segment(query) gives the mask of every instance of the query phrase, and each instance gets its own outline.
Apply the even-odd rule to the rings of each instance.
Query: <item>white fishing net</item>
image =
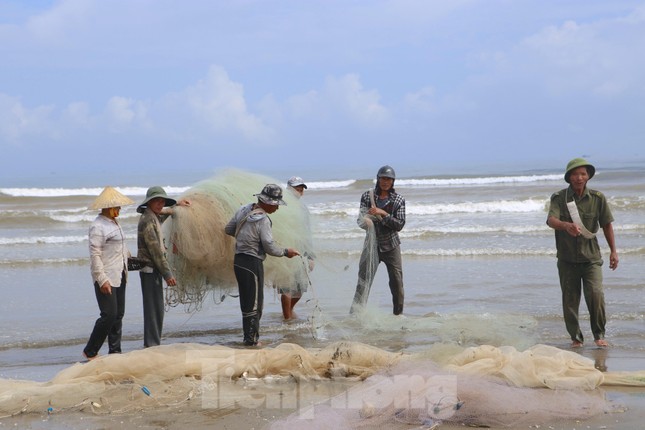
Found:
[[[338,342],[321,349],[306,349],[294,344],[282,344],[275,348],[258,349],[239,349],[198,344],[173,344],[106,356],[84,364],[78,363],[60,372],[48,383],[0,379],[0,418],[24,414],[61,413],[71,411],[93,414],[120,414],[190,405],[194,408],[284,407],[294,411],[288,418],[274,424],[273,428],[328,428],[330,422],[340,423],[336,428],[357,428],[394,422],[424,425],[436,421],[483,425],[508,425],[520,423],[545,423],[560,419],[583,419],[608,411],[611,407],[599,387],[611,384],[645,387],[645,372],[602,373],[594,367],[594,362],[573,352],[541,345],[522,352],[509,348],[479,347],[465,349],[440,363],[430,360],[427,353],[411,354],[394,353],[356,342]],[[316,402],[316,384],[322,381],[332,383],[343,390]]]
[[[301,429],[325,429],[392,428],[396,424],[414,425],[420,428],[434,428],[444,423],[477,427],[539,428],[543,425],[565,420],[583,420],[607,413],[621,413],[623,408],[608,401],[601,387],[614,385],[645,386],[644,371],[636,372],[602,373],[594,367],[594,362],[573,352],[543,345],[537,345],[521,353],[511,347],[498,348],[487,346],[468,348],[451,357],[447,357],[444,352],[416,354],[403,357],[386,370],[377,373],[360,383],[326,401],[304,408],[269,426],[270,430]],[[437,363],[428,359],[429,354],[446,357],[446,364]]]
[[[224,227],[242,205],[257,202],[257,195],[267,183],[280,183],[272,178],[236,170],[226,170],[210,179],[198,183],[180,197],[190,202],[190,206],[176,206],[174,215],[164,225],[166,236],[170,241],[169,261],[175,271],[178,286],[167,288],[167,301],[170,305],[183,304],[190,310],[199,309],[208,292],[212,291],[215,301],[222,301],[227,294],[236,295],[236,282],[233,270],[234,238],[224,233]],[[283,189],[283,198],[287,204],[271,215],[273,238],[280,246],[296,248],[302,254],[313,251],[305,248],[311,243],[306,209],[299,200]],[[277,258],[268,256],[265,262],[265,284],[270,285],[291,285],[297,282],[307,282],[301,268],[304,263],[303,258]]]
[[[368,300],[372,284],[379,264],[378,243],[376,233],[376,229],[374,225],[374,216],[361,214],[362,216],[362,224],[365,229],[365,236],[360,264],[365,266],[365,278],[361,279],[359,275],[358,283],[362,283],[364,288],[363,297],[364,305]]]

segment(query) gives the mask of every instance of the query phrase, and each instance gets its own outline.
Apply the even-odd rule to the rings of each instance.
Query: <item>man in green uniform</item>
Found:
[[[555,230],[558,272],[560,280],[564,318],[567,330],[572,340],[572,347],[577,348],[583,345],[584,339],[578,322],[578,312],[582,290],[590,316],[591,329],[597,346],[604,347],[608,345],[604,338],[606,319],[601,267],[603,263],[596,234],[601,227],[610,249],[609,268],[615,270],[619,262],[616,249],[612,224],[613,217],[605,197],[601,192],[587,188],[586,183],[595,175],[595,167],[582,158],[577,158],[570,161],[566,168],[564,179],[570,186],[553,194],[551,198],[547,224]]]

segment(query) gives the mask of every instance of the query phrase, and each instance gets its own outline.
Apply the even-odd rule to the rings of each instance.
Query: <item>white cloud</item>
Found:
[[[329,99],[335,107],[339,107],[350,117],[367,126],[379,126],[388,119],[388,111],[380,102],[380,96],[377,90],[365,90],[357,74],[350,74],[338,79],[330,76],[326,80],[325,91]]]
[[[114,96],[108,102],[105,111],[105,125],[112,131],[117,132],[121,132],[131,127],[139,125],[145,125],[147,113],[147,109],[142,102],[119,96]]]
[[[63,120],[69,123],[71,127],[75,127],[86,128],[90,126],[92,121],[90,114],[90,108],[88,102],[73,102],[66,107],[63,112]]]
[[[380,101],[380,96],[378,90],[365,90],[357,74],[348,74],[338,78],[331,76],[326,78],[323,88],[310,90],[304,93],[291,96],[285,104],[292,118],[317,123],[326,123],[332,119],[357,128],[378,128],[387,124],[390,117],[389,111]]]
[[[56,46],[63,47],[71,44],[84,43],[85,39],[74,37],[80,33],[87,33],[97,18],[92,12],[94,2],[83,0],[66,0],[57,3],[54,7],[29,18],[25,26],[26,34],[32,37],[36,43],[46,46]]]
[[[42,134],[47,137],[55,137],[57,134],[51,125],[50,116],[55,107],[46,104],[34,109],[29,109],[23,105],[19,98],[10,96],[4,94],[0,94],[0,137],[1,141],[10,142],[17,144],[25,137]]]
[[[191,114],[190,120],[195,122],[199,126],[214,133],[221,133],[239,135],[244,139],[256,141],[265,142],[272,139],[274,132],[255,115],[249,112],[244,95],[243,85],[231,80],[225,70],[218,66],[211,66],[206,78],[178,93],[169,96],[164,104],[172,110],[188,109]]]
[[[622,18],[605,20],[583,24],[569,20],[558,26],[548,26],[541,31],[525,39],[520,48],[525,50],[521,56],[514,59],[519,62],[527,59],[525,65],[534,69],[531,75],[540,79],[552,94],[562,96],[577,92],[587,92],[602,97],[614,97],[629,93],[635,90],[642,92],[642,73],[645,68],[645,60],[642,55],[635,55],[634,47],[645,45],[645,20],[639,19],[640,14],[632,14],[628,19]]]
[[[610,135],[617,141],[634,141],[644,128],[635,118],[643,117],[645,58],[639,51],[645,44],[645,7],[630,0],[608,3],[567,0],[546,6],[538,0],[529,0],[509,9],[507,0],[464,0],[452,2],[413,0],[360,2],[268,3],[257,0],[230,2],[148,0],[104,2],[95,0],[62,0],[37,6],[23,6],[0,26],[0,55],[4,60],[0,76],[0,145],[8,141],[42,147],[96,145],[108,139],[170,148],[179,143],[220,156],[225,149],[233,157],[240,146],[284,150],[284,159],[297,156],[286,150],[305,141],[322,148],[312,159],[357,145],[356,154],[364,154],[366,146],[396,140],[411,148],[439,142],[451,142],[443,148],[460,156],[466,148],[491,145],[503,151],[488,151],[492,157],[522,143],[524,152],[558,150],[574,128],[580,140],[600,142]]]

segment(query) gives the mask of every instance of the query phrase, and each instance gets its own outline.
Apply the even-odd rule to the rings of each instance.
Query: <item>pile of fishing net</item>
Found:
[[[198,183],[180,197],[189,201],[191,206],[177,206],[172,217],[164,223],[165,237],[170,239],[169,261],[174,270],[178,286],[168,288],[168,301],[170,305],[183,304],[190,310],[198,309],[209,292],[213,292],[214,300],[219,301],[237,289],[233,268],[235,238],[224,233],[224,227],[242,205],[258,202],[254,194],[259,194],[267,183],[280,183],[269,177],[231,169],[221,172],[212,178]],[[278,246],[295,248],[302,254],[314,252],[308,248],[311,244],[307,210],[295,195],[287,189],[283,189],[283,198],[287,204],[279,207],[278,211],[271,215],[273,237]],[[303,266],[306,262],[302,257],[284,258],[268,257],[265,261],[265,284],[277,286],[288,286],[308,281]]]
[[[121,354],[107,355],[86,363],[78,363],[60,372],[50,381],[45,383],[30,381],[0,379],[0,418],[26,413],[42,413],[50,409],[54,413],[72,410],[81,410],[97,413],[125,413],[159,407],[173,407],[190,401],[199,402],[205,401],[212,402],[217,395],[217,407],[226,408],[249,404],[258,393],[243,390],[238,384],[263,378],[271,378],[291,382],[340,378],[353,378],[364,379],[381,369],[389,367],[404,355],[400,353],[392,353],[359,343],[339,342],[318,350],[307,350],[297,345],[285,343],[275,348],[257,349],[237,349],[221,346],[185,343],[158,346]]]
[[[602,373],[595,368],[593,361],[571,352],[540,344],[521,352],[509,347],[499,348],[484,346],[466,349],[440,362],[431,360],[428,353],[404,354],[390,352],[355,342],[338,342],[321,349],[306,349],[294,344],[282,344],[275,348],[258,349],[239,349],[198,344],[172,344],[103,357],[84,364],[76,364],[60,372],[49,383],[0,379],[0,418],[26,413],[44,414],[71,411],[96,414],[123,414],[159,408],[189,407],[198,408],[288,408],[293,414],[274,424],[273,428],[329,428],[331,422],[338,428],[387,425],[394,422],[423,425],[437,421],[481,425],[543,424],[559,419],[583,419],[606,412],[611,408],[599,387],[605,385],[645,386],[645,372]],[[329,388],[321,394],[320,383],[327,383]]]
[[[645,371],[604,373],[595,368],[593,361],[576,353],[539,344],[524,351],[519,351],[512,347],[496,347],[485,345],[469,348],[449,357],[444,350],[406,356],[388,369],[377,374],[326,401],[293,413],[287,418],[271,425],[270,430],[306,428],[310,430],[330,428],[344,429],[393,427],[396,423],[431,428],[446,423],[479,427],[498,427],[525,426],[538,428],[543,425],[564,420],[583,420],[606,413],[623,412],[621,408],[611,404],[606,398],[600,386],[645,386]],[[429,359],[429,355],[445,358],[439,361]],[[454,350],[454,345],[449,345],[447,350]]]

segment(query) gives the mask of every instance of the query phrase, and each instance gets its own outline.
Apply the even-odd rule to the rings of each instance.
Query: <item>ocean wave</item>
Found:
[[[0,224],[14,224],[27,225],[30,223],[43,223],[48,221],[52,221],[66,223],[90,223],[95,220],[98,211],[91,211],[84,207],[80,208],[57,209],[53,210],[48,209],[36,210],[32,209],[24,210],[0,210]],[[133,209],[129,210],[122,210],[119,216],[119,220],[138,218],[140,215]]]
[[[506,176],[476,177],[433,178],[401,178],[396,180],[396,185],[400,187],[435,187],[460,186],[506,184],[523,183],[521,184],[548,182],[553,181],[562,182],[562,175],[558,174],[550,174],[548,175],[528,175]],[[309,189],[325,189],[344,188],[363,183],[375,183],[375,179],[369,180],[347,179],[349,180],[325,181],[318,181],[306,182]]]
[[[481,248],[447,248],[425,249],[402,249],[401,252],[404,257],[499,257],[507,256],[512,257],[551,256],[556,257],[556,252],[555,247],[543,248],[503,248],[483,247]],[[318,254],[343,255],[356,257],[360,255],[361,249],[346,250],[327,250],[318,252]],[[620,249],[620,255],[640,255],[645,253],[645,248],[641,247]],[[609,255],[609,249],[602,249],[602,255]]]
[[[406,214],[419,216],[456,213],[525,213],[546,212],[547,208],[548,200],[544,199],[527,199],[523,200],[502,200],[478,202],[442,203],[431,204],[406,202]],[[332,203],[330,204],[309,205],[309,212],[314,215],[327,216],[358,217],[358,205],[345,203]]]
[[[409,208],[406,207],[406,212],[413,215],[428,215],[452,213],[519,213],[542,212],[546,210],[547,201],[540,199],[528,199],[524,200],[512,201],[506,200],[479,202],[470,202],[418,205],[413,205]]]
[[[507,176],[475,177],[433,178],[419,178],[397,179],[396,186],[411,187],[433,187],[479,185],[523,183],[554,181],[562,181],[562,176],[558,174],[551,175],[529,175]],[[0,194],[15,197],[55,197],[78,196],[98,196],[104,187],[57,188],[33,187],[31,188],[0,188]],[[308,189],[317,189],[321,190],[347,188],[365,180],[353,179],[343,179],[345,180],[307,181]],[[148,187],[134,186],[114,187],[125,196],[145,196]],[[175,186],[167,185],[163,187],[169,195],[179,195],[189,190],[191,186]],[[374,183],[374,180],[367,180],[370,182]]]
[[[12,237],[8,238],[4,237],[0,237],[0,245],[23,245],[46,244],[60,245],[65,244],[81,243],[88,240],[87,235],[79,236],[81,235],[73,235],[71,236],[40,236],[18,237]],[[131,240],[136,240],[136,234],[126,234],[126,239]]]
[[[0,188],[0,194],[15,197],[58,197],[81,196],[97,196],[103,191],[103,187],[94,188]],[[115,187],[118,191],[127,196],[145,196],[148,187],[134,187]],[[177,195],[183,193],[191,187],[163,186],[164,190],[170,195]]]
[[[509,249],[503,248],[488,248],[464,248],[442,249],[414,249],[401,251],[403,255],[426,257],[436,257],[489,256],[543,256],[556,255],[555,248],[528,249],[518,248]]]
[[[327,189],[331,189],[346,188],[351,186],[357,182],[357,181],[353,179],[348,180],[326,181],[321,181],[307,182],[308,189],[321,189],[319,190]]]
[[[435,186],[439,187],[446,186],[487,185],[496,184],[520,183],[524,184],[534,182],[562,181],[562,175],[558,174],[552,174],[548,175],[532,175],[510,176],[473,177],[437,178],[405,179],[397,179],[396,186],[422,187]]]
[[[55,221],[67,223],[78,223],[76,222],[90,223],[94,221],[97,216],[96,212],[90,212],[92,213],[74,214],[53,214],[49,215],[49,218]],[[140,218],[140,214],[133,211],[134,212],[121,212],[118,218],[120,220],[136,218]]]
[[[624,210],[629,211],[627,210],[641,209],[645,208],[645,197],[641,196],[636,196],[634,197],[608,197],[609,203],[612,209]]]
[[[0,266],[22,267],[26,267],[50,265],[75,265],[85,265],[89,264],[89,257],[85,258],[58,258],[36,259],[23,259],[19,260],[13,259],[6,259],[0,260]]]
[[[552,235],[552,230],[545,224],[515,225],[517,226],[505,225],[458,225],[441,225],[435,226],[427,225],[420,227],[416,227],[406,228],[399,232],[400,237],[407,240],[426,239],[438,236],[455,235],[474,235],[497,234],[509,234],[526,235],[535,233]],[[365,237],[365,232],[357,227],[354,229],[339,229],[319,231],[314,233],[314,237],[317,241],[338,240],[346,239],[351,240]]]

